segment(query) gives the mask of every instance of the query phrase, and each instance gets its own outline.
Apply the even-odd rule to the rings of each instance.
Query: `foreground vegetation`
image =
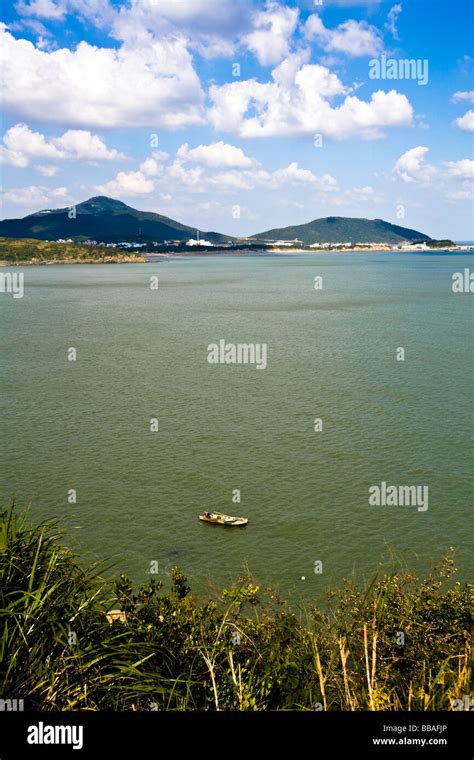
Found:
[[[185,577],[177,567],[171,571],[171,589],[165,592],[155,580],[135,592],[129,579],[121,575],[112,587],[99,576],[97,567],[83,568],[63,544],[63,534],[55,521],[28,528],[25,515],[18,515],[13,506],[0,515],[0,697],[25,699],[25,709],[204,710],[450,710],[454,699],[463,699],[470,689],[472,616],[470,586],[454,581],[455,568],[450,555],[424,580],[407,571],[378,578],[361,590],[351,582],[329,595],[328,609],[311,607],[303,614],[291,610],[285,602],[246,575],[214,601],[198,604],[191,594]],[[107,617],[112,607],[122,612]]]
[[[118,262],[139,262],[143,261],[142,257],[132,253],[121,253],[115,249],[111,249],[100,246],[82,245],[67,242],[61,243],[31,239],[20,239],[0,237],[0,262],[11,264],[38,264],[51,262],[62,263],[100,263],[105,262],[109,263]]]

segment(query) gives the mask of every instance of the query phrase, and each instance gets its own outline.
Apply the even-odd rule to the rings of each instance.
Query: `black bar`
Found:
[[[0,760],[19,760],[24,757],[88,758],[102,757],[106,760],[128,757],[137,760],[149,755],[151,760],[165,755],[171,758],[182,756],[183,752],[196,754],[206,750],[213,756],[238,751],[243,760],[261,746],[267,759],[272,748],[279,756],[288,754],[288,748],[296,757],[309,753],[311,759],[334,757],[333,753],[348,752],[351,758],[357,752],[362,757],[452,758],[456,760],[470,760],[474,757],[472,712],[358,712],[268,712],[264,713],[132,712],[53,712],[25,712],[0,712]],[[64,732],[65,737],[80,744],[79,727],[82,727],[82,748],[74,749],[71,744],[29,744],[26,737],[41,738],[32,727],[38,728],[43,725],[42,739],[59,738],[49,726],[76,727],[76,734]]]

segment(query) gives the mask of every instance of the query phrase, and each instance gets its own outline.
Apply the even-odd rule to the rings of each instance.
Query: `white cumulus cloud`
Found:
[[[79,160],[116,160],[124,157],[125,155],[114,149],[109,150],[102,139],[86,130],[71,130],[66,131],[61,137],[51,138],[51,142],[64,157]]]
[[[437,172],[435,167],[425,162],[425,155],[430,149],[424,146],[418,146],[405,152],[397,161],[394,168],[395,173],[404,181],[408,183],[413,182],[429,182],[433,179]]]
[[[155,177],[160,175],[163,171],[163,165],[169,156],[169,154],[163,151],[154,151],[151,155],[144,160],[140,165],[140,172],[148,177]]]
[[[456,125],[463,130],[467,131],[472,132],[474,131],[474,110],[470,109],[472,110],[467,111],[463,116],[455,120]]]
[[[45,158],[49,160],[115,160],[125,158],[123,154],[114,149],[110,150],[99,137],[86,130],[67,130],[62,136],[47,138],[41,133],[32,130],[25,124],[19,123],[9,129],[3,137],[3,144],[0,148],[0,160],[4,163],[23,168],[29,165],[32,158]]]
[[[127,197],[141,195],[145,195],[154,191],[154,182],[145,176],[142,171],[128,172],[118,172],[115,178],[97,187],[97,191],[101,194],[117,197],[123,196]]]
[[[318,14],[312,14],[307,20],[305,27],[305,33],[308,39],[315,40],[328,52],[341,52],[353,57],[378,55],[383,49],[382,41],[378,30],[364,21],[349,20],[332,29],[326,28]]]
[[[25,120],[64,124],[79,127],[157,127],[178,128],[203,122],[202,107],[204,95],[184,40],[179,37],[157,40],[146,36],[139,45],[123,45],[119,48],[102,48],[82,42],[73,50],[64,48],[49,52],[37,48],[29,41],[14,38],[1,23],[0,62],[2,69],[1,92],[4,110]]]
[[[190,150],[187,143],[181,145],[177,152],[177,157],[184,162],[193,162],[206,165],[210,167],[251,167],[257,163],[254,159],[246,155],[243,150],[235,146],[220,141],[206,145],[200,145]]]
[[[256,159],[248,156],[238,148],[223,143],[191,148],[185,143],[180,147],[174,157],[162,152],[154,152],[141,163],[137,171],[120,172],[112,179],[104,184],[94,187],[95,191],[117,197],[148,195],[156,191],[171,190],[174,194],[189,193],[249,191],[261,189],[274,190],[292,185],[302,187],[325,193],[335,191],[338,186],[337,180],[328,173],[318,175],[294,162],[283,168],[271,172],[262,167]],[[234,148],[236,152],[221,150],[222,144],[226,148]],[[199,163],[195,166],[189,166],[190,163]],[[212,148],[209,152],[201,149]],[[217,144],[219,152],[214,150]]]
[[[469,91],[458,91],[453,94],[452,99],[453,102],[466,101],[474,103],[474,90]]]
[[[52,165],[38,165],[34,168],[36,168],[38,172],[44,176],[48,177],[55,176],[57,173],[57,167],[56,167]]]
[[[325,191],[331,191],[337,189],[337,181],[331,174],[325,174],[320,177],[314,174],[311,170],[300,168],[297,162],[293,162],[286,167],[272,173],[272,184],[277,187],[284,186],[288,183],[298,185],[314,185],[319,189]]]
[[[210,87],[210,98],[214,102],[209,112],[210,121],[217,130],[236,133],[245,138],[321,134],[334,139],[342,139],[354,136],[370,139],[381,137],[385,127],[410,125],[413,117],[413,110],[406,96],[393,90],[386,92],[379,90],[372,94],[370,101],[363,101],[355,96],[347,95],[348,91],[336,75],[322,65],[305,63],[309,58],[309,51],[301,51],[291,55],[272,71],[272,82],[261,83],[253,79]],[[347,94],[341,105],[335,107],[329,102],[334,96]]]
[[[82,20],[93,24],[98,27],[110,27],[117,12],[110,0],[20,0],[16,3],[15,8],[20,16],[26,17],[25,25],[32,17],[36,19],[41,18],[47,21],[63,21],[68,14],[74,15]]]
[[[3,200],[16,204],[24,205],[36,208],[40,205],[43,206],[51,202],[67,198],[68,192],[66,187],[49,188],[42,186],[36,186],[32,185],[30,186],[15,188],[8,190],[3,193]]]
[[[203,57],[212,58],[234,54],[238,37],[251,28],[251,16],[252,4],[251,0],[209,0],[131,0],[130,4],[123,4],[115,15],[112,24],[112,34],[118,39],[137,45],[151,33],[153,39],[174,38],[185,39],[188,49],[196,49]]]
[[[461,159],[461,160],[450,162],[444,162],[448,169],[448,173],[453,176],[468,178],[474,176],[474,160],[468,159]]]
[[[265,66],[277,64],[290,53],[290,42],[298,23],[299,13],[298,9],[288,7],[272,0],[268,0],[264,10],[256,13],[253,20],[254,30],[242,39],[247,48],[254,53],[260,63]]]
[[[66,12],[63,2],[54,2],[54,0],[30,0],[30,2],[25,2],[24,0],[20,0],[15,6],[15,8],[20,15],[32,16],[45,19],[56,20],[62,19]]]
[[[474,176],[474,160],[468,159],[463,159],[455,161],[445,161],[437,167],[426,163],[425,157],[429,149],[425,146],[418,146],[405,152],[395,163],[394,172],[404,181],[408,183],[413,182],[428,184],[436,179],[438,186],[443,188],[446,196],[453,200],[466,198],[464,186],[460,191],[458,184],[460,180],[466,180]],[[453,183],[458,183],[453,190]]]

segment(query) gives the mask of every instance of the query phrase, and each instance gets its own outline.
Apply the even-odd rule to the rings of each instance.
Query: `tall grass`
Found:
[[[456,569],[450,555],[424,580],[407,571],[382,576],[361,590],[352,581],[330,594],[327,608],[311,607],[301,614],[295,612],[269,589],[262,589],[247,573],[217,599],[199,605],[191,594],[185,577],[177,567],[172,570],[171,589],[166,592],[154,581],[135,591],[127,576],[120,576],[114,584],[101,578],[107,568],[83,567],[64,545],[64,537],[56,521],[30,527],[12,506],[0,515],[0,697],[25,699],[26,708],[48,710],[138,710],[142,709],[195,710],[448,710],[471,690],[472,622],[471,587],[454,580]],[[113,607],[124,613],[110,624],[106,613]]]

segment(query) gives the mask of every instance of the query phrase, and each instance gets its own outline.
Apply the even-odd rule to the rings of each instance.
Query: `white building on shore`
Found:
[[[296,238],[292,240],[277,240],[273,242],[274,247],[275,246],[289,246],[287,247],[294,246],[300,244],[302,244],[302,241]]]
[[[213,247],[213,243],[204,239],[200,239],[200,237],[199,230],[195,230],[197,235],[196,239],[190,239],[186,242],[186,246],[198,246]]]

